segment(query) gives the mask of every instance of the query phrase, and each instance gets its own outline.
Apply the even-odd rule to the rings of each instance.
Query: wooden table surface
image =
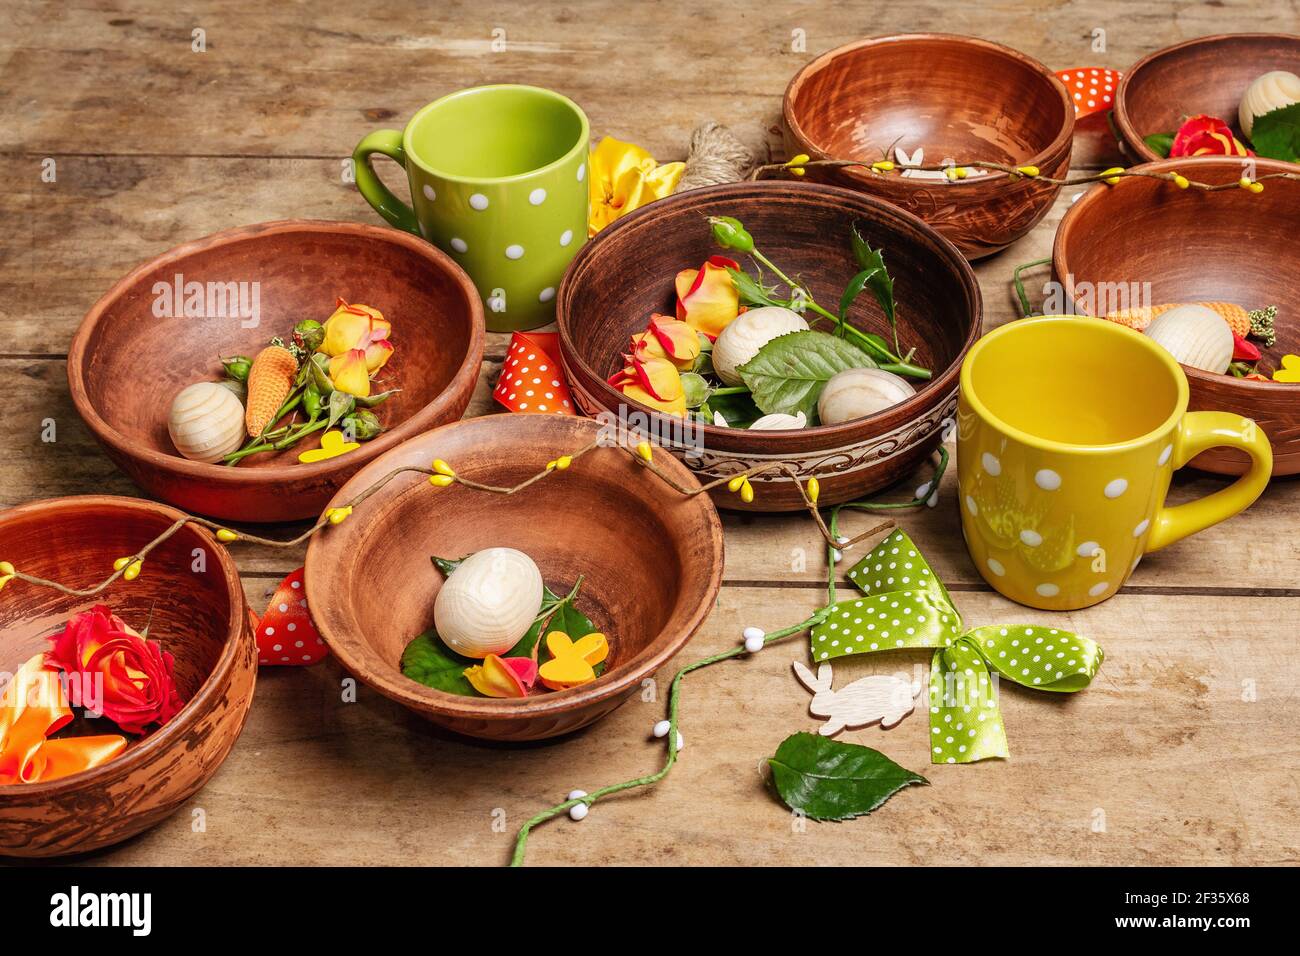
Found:
[[[1296,11],[1246,1],[1009,0],[997,4],[822,2],[621,3],[604,0],[522,4],[483,0],[297,4],[226,0],[179,7],[165,0],[61,4],[8,0],[0,17],[0,394],[5,395],[8,451],[0,455],[0,505],[89,492],[141,494],[103,455],[74,411],[66,391],[65,356],[74,329],[95,299],[132,265],[183,241],[236,225],[294,216],[379,221],[342,174],[353,144],[375,127],[398,126],[422,104],[456,88],[492,82],[529,82],[567,92],[589,113],[593,131],[642,143],[663,160],[682,156],[692,127],[709,118],[727,123],[752,147],[779,155],[779,98],[792,72],[816,54],[864,35],[933,29],[974,34],[1016,46],[1055,68],[1102,65],[1123,69],[1151,50],[1191,37],[1225,31],[1296,30]],[[968,623],[1048,622],[1095,637],[1108,656],[1091,689],[1065,699],[1012,687],[1001,697],[1012,758],[967,766],[929,766],[927,720],[919,713],[888,733],[875,728],[845,734],[930,777],[864,820],[801,827],[766,788],[762,762],[787,734],[816,726],[789,664],[803,653],[798,642],[701,671],[686,682],[681,721],[688,746],[666,782],[598,805],[582,824],[557,819],[534,833],[529,860],[539,864],[1295,863],[1300,855],[1297,628],[1300,617],[1300,486],[1279,480],[1248,513],[1146,559],[1121,594],[1087,611],[1056,615],[1020,608],[987,589],[961,545],[951,471],[937,507],[899,516],[952,591]],[[579,787],[588,790],[657,769],[663,746],[648,736],[664,705],[634,699],[593,729],[534,746],[493,746],[449,737],[364,687],[355,703],[342,703],[337,664],[263,670],[247,727],[227,762],[187,808],[152,831],[89,861],[116,864],[502,864],[520,822]],[[806,517],[726,516],[726,579],[717,608],[676,665],[733,645],[746,624],[773,629],[802,619],[824,601],[821,549]],[[1075,187],[1026,239],[977,267],[989,329],[1016,317],[1010,270],[1045,255]],[[236,550],[254,607],[302,555]],[[486,414],[507,338],[492,334],[471,414]],[[1118,159],[1099,134],[1077,138],[1076,166],[1095,169]],[[1213,491],[1223,480],[1186,473],[1175,482],[1178,501]],[[903,657],[840,664],[836,673],[892,672]],[[57,442],[41,441],[45,420],[57,423]]]

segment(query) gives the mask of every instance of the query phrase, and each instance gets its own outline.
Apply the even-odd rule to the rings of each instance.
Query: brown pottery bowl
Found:
[[[19,580],[11,580],[0,593],[0,672],[11,674],[36,652],[50,647],[47,637],[59,631],[70,616],[102,603],[138,630],[145,628],[175,660],[175,676],[185,707],[161,728],[131,743],[120,756],[98,767],[49,782],[0,786],[0,855],[40,857],[80,853],[115,844],[158,824],[188,801],[218,769],[238,738],[252,700],[256,674],[256,647],[248,621],[238,571],[228,552],[205,531],[189,524],[147,556],[142,573],[133,583],[120,579],[96,597],[73,597]],[[181,516],[172,508],[133,499],[105,496],[82,496],[41,501],[0,512],[0,554],[20,571],[80,589],[93,587],[111,573],[115,559],[135,553]],[[196,548],[206,555],[205,571],[194,571]],[[116,733],[110,724],[95,733]]]
[[[556,301],[562,360],[579,407],[591,415],[615,414],[627,407],[704,482],[772,461],[787,464],[803,482],[815,475],[821,484],[821,503],[832,504],[855,499],[899,481],[940,445],[944,421],[955,414],[960,361],[979,334],[982,305],[979,290],[969,264],[952,244],[911,213],[860,192],[816,184],[762,181],[701,188],[655,202],[614,222],[578,253],[563,280]],[[736,216],[753,236],[757,247],[788,274],[802,277],[819,303],[835,306],[847,281],[859,270],[848,245],[854,221],[872,246],[880,249],[893,280],[902,349],[917,347],[915,362],[934,371],[930,382],[914,381],[916,395],[875,415],[840,424],[796,430],[755,431],[700,425],[681,431],[680,420],[631,402],[605,380],[619,368],[631,334],[644,329],[653,312],[674,313],[674,275],[719,253],[706,222],[708,216]],[[755,478],[755,500],[746,506],[723,486],[713,492],[718,505],[755,511],[801,510],[800,491],[787,476],[770,473]],[[857,327],[889,337],[889,325],[874,301],[863,295],[852,309],[851,320]]]
[[[436,723],[462,734],[493,740],[534,740],[572,732],[611,712],[685,645],[711,612],[719,592],[723,563],[721,523],[707,495],[683,496],[618,448],[598,447],[522,491],[508,496],[457,485],[436,489],[420,474],[402,474],[358,506],[351,517],[314,537],[307,553],[306,584],[315,622],[344,667],[374,689]],[[564,593],[583,575],[577,606],[610,641],[610,654],[603,674],[593,683],[563,691],[544,691],[519,700],[461,696],[429,688],[402,675],[398,664],[407,642],[432,626],[434,599],[443,581],[430,556],[458,558],[495,546],[518,548],[533,558],[553,592]],[[602,433],[599,423],[576,417],[519,414],[475,418],[445,426],[405,443],[368,465],[341,489],[333,504],[345,502],[401,466],[428,468],[435,458],[444,459],[465,479],[510,488],[542,470],[549,461],[587,445]],[[668,454],[654,459],[681,484],[696,487],[690,473]]]
[[[172,249],[126,274],[87,314],[73,340],[67,364],[74,405],[109,456],[145,491],[186,510],[232,521],[270,522],[314,517],[343,482],[365,464],[410,436],[459,418],[468,403],[481,367],[485,330],[481,299],[467,276],[450,258],[422,239],[396,230],[345,222],[290,220],[231,229]],[[173,448],[166,425],[174,395],[189,383],[220,380],[219,356],[254,355],[274,336],[288,336],[296,322],[309,317],[323,322],[334,310],[337,297],[379,308],[391,324],[396,353],[376,381],[376,390],[395,388],[402,390],[375,410],[387,431],[350,453],[320,462],[300,465],[297,455],[319,445],[315,435],[286,451],[253,456],[234,467],[186,460]],[[201,283],[206,317],[189,317],[175,305],[177,276],[184,284]],[[245,303],[257,302],[258,322],[241,318],[215,293],[245,283]]]
[[[1285,354],[1300,353],[1300,262],[1288,224],[1300,223],[1300,181],[1268,179],[1261,194],[1235,189],[1209,193],[1193,189],[1182,190],[1170,181],[1134,177],[1092,187],[1064,216],[1055,238],[1052,269],[1068,300],[1085,314],[1104,314],[1126,305],[1115,298],[1123,292],[1133,304],[1209,301],[1233,302],[1250,310],[1276,304],[1277,343],[1270,349],[1252,338],[1263,354],[1262,367],[1271,373]],[[1273,442],[1275,476],[1300,473],[1300,385],[1251,381],[1183,366],[1189,380],[1191,409],[1230,411],[1255,420]],[[1154,162],[1135,168],[1159,172],[1177,170],[1190,179],[1211,183],[1235,182],[1242,174],[1241,161],[1221,158],[1179,159]],[[1221,474],[1241,474],[1249,462],[1243,453],[1217,447],[1194,458],[1193,466]],[[1289,164],[1257,159],[1256,176],[1296,169]]]
[[[785,92],[783,114],[788,152],[823,159],[874,161],[892,158],[895,144],[910,153],[921,146],[926,166],[950,159],[960,163],[979,161],[1037,166],[1044,176],[1061,178],[1069,169],[1075,113],[1064,85],[1041,62],[1010,48],[973,37],[938,34],[905,34],[860,40],[820,55],[796,74]],[[1051,206],[1060,187],[998,172],[954,182],[904,178],[897,171],[879,174],[857,166],[823,170],[810,169],[808,175],[875,195],[920,216],[974,260],[995,253],[1029,232]]]
[[[1277,69],[1300,74],[1300,35],[1255,33],[1214,35],[1189,40],[1151,53],[1125,72],[1118,86],[1115,100],[1114,120],[1126,152],[1138,162],[1154,161],[1163,158],[1143,142],[1146,135],[1175,132],[1185,117],[1201,114],[1216,116],[1228,124],[1239,139],[1243,137],[1237,117],[1240,101],[1250,84],[1260,75]]]

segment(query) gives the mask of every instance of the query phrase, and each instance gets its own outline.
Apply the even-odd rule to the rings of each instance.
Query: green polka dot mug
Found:
[[[1188,411],[1188,380],[1172,356],[1148,336],[1098,318],[1054,316],[1019,320],[994,330],[971,347],[961,369],[958,414],[958,488],[962,527],[971,557],[984,579],[1001,594],[1023,604],[1051,610],[1075,610],[1105,600],[1121,588],[1144,555],[1235,515],[1255,501],[1266,487],[1273,466],[1269,440],[1253,421],[1221,411]],[[1206,497],[1171,508],[1164,503],[1173,473],[1205,449],[1218,446],[1238,448],[1250,456],[1249,470],[1234,483]]]
[[[573,101],[553,91],[522,85],[492,85],[455,92],[421,108],[403,130],[378,130],[363,138],[353,153],[357,186],[363,197],[392,225],[423,236],[449,254],[471,276],[486,304],[487,327],[495,332],[532,329],[554,320],[554,296],[568,263],[586,239],[588,215],[587,169],[589,129],[587,117]],[[401,201],[379,180],[370,162],[376,152],[392,158],[406,169],[413,207]]]

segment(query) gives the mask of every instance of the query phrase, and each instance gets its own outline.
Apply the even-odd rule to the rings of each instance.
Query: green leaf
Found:
[[[809,330],[788,333],[771,340],[763,346],[755,357],[738,369],[756,404],[765,414],[783,413],[793,415],[802,410],[811,422],[815,421],[817,401],[827,381],[837,373],[852,368],[877,368],[873,359],[856,346],[827,333]]]
[[[757,406],[751,394],[747,393],[734,393],[723,395],[711,395],[708,405],[711,410],[719,412],[726,421],[728,426],[734,428],[746,428],[764,414]],[[708,422],[712,425],[712,415]]]
[[[463,562],[467,558],[451,559],[436,556],[432,556],[431,559],[436,568],[446,577],[449,577]]]
[[[1162,157],[1168,157],[1175,137],[1175,133],[1155,133],[1143,137],[1144,143],[1152,150]]]
[[[337,390],[330,393],[328,401],[328,428],[333,428],[338,421],[345,415],[353,411],[355,407],[355,399],[349,394]]]
[[[432,628],[411,641],[403,652],[400,662],[400,668],[403,675],[417,682],[441,691],[468,696],[479,696],[463,674],[466,668],[481,662],[454,654]]]
[[[856,221],[851,230],[851,243],[853,252],[861,270],[851,281],[841,301],[841,321],[845,320],[848,307],[860,292],[863,285],[870,289],[889,322],[894,340],[894,352],[899,353],[896,311],[893,289],[893,282],[884,263],[882,250],[874,250],[860,233]],[[849,291],[859,282],[859,286],[849,297]]]
[[[1260,156],[1295,163],[1300,161],[1300,103],[1294,103],[1266,113],[1256,118],[1253,125],[1251,139],[1256,153]]]
[[[900,766],[876,750],[807,733],[796,733],[787,738],[768,761],[776,790],[786,805],[815,820],[845,820],[872,812],[903,787],[915,784],[928,785],[928,780]]]
[[[741,304],[759,306],[787,306],[787,302],[774,297],[775,287],[766,287],[746,272],[728,267],[727,271],[731,278],[740,298]]]

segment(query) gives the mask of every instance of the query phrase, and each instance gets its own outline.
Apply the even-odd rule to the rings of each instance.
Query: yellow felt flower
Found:
[[[593,236],[616,219],[630,211],[672,194],[685,170],[684,162],[673,162],[660,165],[644,148],[606,136],[589,155],[589,236]]]

